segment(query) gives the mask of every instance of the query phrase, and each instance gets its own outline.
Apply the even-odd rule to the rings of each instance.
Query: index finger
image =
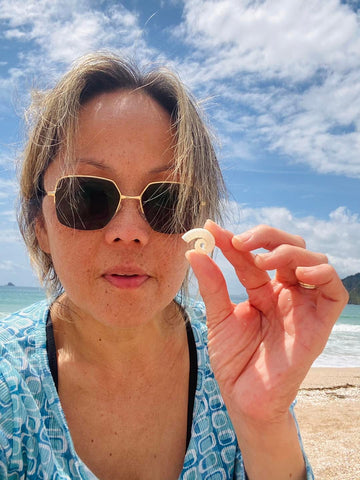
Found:
[[[235,248],[241,251],[250,251],[262,248],[271,251],[281,245],[286,244],[302,248],[306,248],[306,244],[304,240],[301,236],[292,234],[270,226],[268,225],[259,225],[245,232],[233,236],[232,242]]]
[[[232,243],[234,235],[233,233],[220,227],[220,226],[211,221],[207,221],[205,226],[215,237],[216,244],[221,250],[224,255],[234,267],[237,276],[244,287],[248,290],[259,288],[269,282],[270,278],[266,271],[262,270],[256,266],[254,260],[255,256],[250,252],[237,250]]]

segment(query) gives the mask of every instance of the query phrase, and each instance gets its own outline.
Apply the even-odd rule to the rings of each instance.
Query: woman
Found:
[[[230,301],[222,274],[212,258],[190,250],[180,236],[187,230],[204,224],[206,218],[218,219],[218,205],[223,193],[223,182],[210,137],[192,100],[176,77],[164,70],[142,75],[135,67],[111,55],[93,55],[82,60],[53,89],[37,99],[34,123],[24,155],[21,179],[20,226],[33,262],[51,295],[50,307],[44,301],[1,321],[1,431],[0,478],[123,479],[297,479],[312,478],[311,469],[303,453],[291,404],[311,364],[322,350],[333,325],[348,299],[340,280],[324,255],[307,251],[303,239],[264,225],[237,236],[209,220],[205,225],[236,270],[240,281],[247,289],[249,300],[236,306]],[[206,329],[204,309],[177,292],[185,291],[188,261],[195,272],[206,307]],[[270,252],[254,255],[252,250],[264,247]],[[272,281],[266,271],[277,269],[276,277]]]

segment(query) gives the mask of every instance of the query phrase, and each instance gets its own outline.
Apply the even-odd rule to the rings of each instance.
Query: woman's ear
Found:
[[[35,222],[35,233],[40,247],[43,252],[46,253],[50,254],[50,251],[48,235],[45,224],[44,218],[42,214],[40,213],[36,219]]]

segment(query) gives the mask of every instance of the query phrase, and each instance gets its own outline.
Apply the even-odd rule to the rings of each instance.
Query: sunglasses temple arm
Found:
[[[45,193],[47,194],[45,195],[52,197],[53,197],[55,203],[55,195],[56,191],[50,191]]]

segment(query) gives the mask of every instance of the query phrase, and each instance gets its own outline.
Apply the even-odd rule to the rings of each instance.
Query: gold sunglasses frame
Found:
[[[139,195],[132,196],[130,195],[123,195],[120,190],[117,184],[111,179],[104,177],[88,175],[66,175],[59,178],[56,183],[54,190],[49,191],[45,191],[46,195],[54,198],[54,203],[56,206],[56,193],[58,185],[60,181],[66,178],[85,178],[101,180],[108,182],[114,185],[119,195],[119,201],[116,210],[111,218],[108,223],[101,228],[104,228],[114,218],[120,209],[122,201],[128,199],[138,200],[140,205],[141,212],[145,220],[150,224],[146,217],[143,207],[142,200],[142,196],[149,186],[154,185],[172,184],[181,185],[185,184],[181,182],[171,181],[160,181],[152,182],[148,183]],[[206,203],[200,200],[200,207],[205,205]]]

